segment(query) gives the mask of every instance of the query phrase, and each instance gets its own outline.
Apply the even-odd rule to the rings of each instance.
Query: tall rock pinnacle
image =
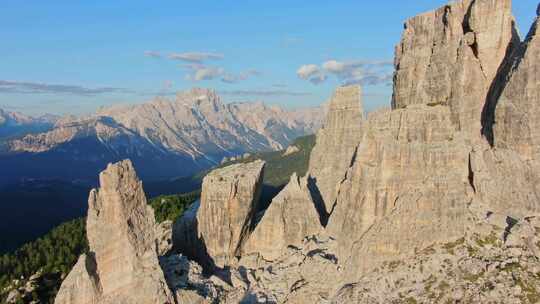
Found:
[[[63,284],[56,299],[55,304],[116,303],[174,303],[158,261],[154,231],[155,223],[153,210],[147,203],[142,186],[130,161],[124,161],[110,166],[100,174],[101,189],[90,192],[87,225],[87,232],[90,254],[82,256],[72,272]]]
[[[324,206],[323,205],[327,217],[333,210],[337,195],[338,185],[345,177],[346,172],[350,165],[358,145],[362,138],[362,129],[364,121],[363,105],[361,99],[361,90],[359,86],[350,86],[346,87],[338,87],[330,102],[326,121],[323,127],[317,134],[316,144],[311,154],[309,166],[309,175],[320,193]]]

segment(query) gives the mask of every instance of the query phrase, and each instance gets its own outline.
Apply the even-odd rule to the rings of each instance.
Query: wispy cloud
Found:
[[[367,86],[372,85],[387,84],[391,82],[393,73],[393,61],[350,61],[346,62],[334,60],[330,60],[323,63],[319,66],[314,64],[302,65],[297,71],[298,77],[302,79],[307,80],[316,85],[320,84],[326,81],[329,75],[334,75],[342,84],[359,84]]]
[[[261,74],[262,73],[256,70],[248,70],[237,75],[229,73],[227,73],[223,76],[221,80],[226,83],[235,83],[246,80],[254,76],[260,76]]]
[[[66,95],[93,96],[114,93],[132,93],[132,91],[124,88],[110,87],[102,87],[92,88],[76,85],[52,84],[33,82],[12,81],[6,80],[0,80],[0,93],[34,94],[62,94]]]
[[[192,81],[197,81],[195,82],[206,80],[212,80],[220,77],[224,75],[225,71],[224,69],[219,67],[207,66],[200,64],[189,64],[184,66],[188,70],[188,74],[186,75],[186,79]]]
[[[220,67],[203,65],[203,64],[194,63],[185,65],[184,67],[188,72],[185,79],[197,82],[202,81],[220,79],[222,82],[231,84],[246,80],[254,76],[257,76],[261,74],[259,71],[254,70],[250,70],[242,72],[238,74],[227,72],[224,68]]]
[[[327,78],[326,74],[322,71],[320,67],[314,64],[307,64],[309,65],[304,65],[300,67],[297,71],[297,74],[299,78],[310,81],[314,84],[319,84],[325,81]]]
[[[311,96],[313,93],[305,92],[299,92],[284,90],[234,90],[232,91],[220,91],[219,93],[224,95],[235,96],[272,96]]]
[[[209,60],[219,60],[224,59],[224,55],[223,54],[203,52],[188,52],[184,53],[175,53],[169,54],[168,58],[173,60],[177,60],[194,63],[202,63]]]
[[[160,52],[156,51],[145,51],[144,54],[147,57],[157,58],[161,58],[162,56]]]

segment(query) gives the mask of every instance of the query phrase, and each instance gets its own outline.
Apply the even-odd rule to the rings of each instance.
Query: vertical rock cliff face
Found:
[[[392,105],[394,109],[404,108],[411,104],[444,105],[451,107],[453,121],[461,130],[465,130],[480,135],[480,120],[483,107],[492,83],[495,79],[500,66],[505,62],[505,57],[519,44],[519,40],[511,11],[511,0],[466,0],[454,2],[434,11],[417,16],[407,21],[401,42],[396,48],[394,92]]]
[[[540,117],[537,116],[540,112],[540,68],[537,63],[540,57],[540,41],[538,23],[538,18],[534,24],[525,41],[516,53],[515,59],[508,81],[505,85],[496,107],[494,130],[494,143],[496,147],[501,148],[513,149],[519,153],[525,160],[530,161],[540,160]]]
[[[370,267],[380,261],[408,253],[415,248],[422,248],[429,244],[464,234],[467,216],[466,207],[471,202],[473,192],[468,179],[469,150],[463,137],[455,132],[455,128],[450,120],[450,108],[443,106],[412,105],[405,110],[372,113],[368,120],[364,139],[359,146],[356,159],[340,189],[336,211],[330,219],[327,229],[330,234],[336,237],[339,245],[338,255],[348,263],[353,263],[347,269],[354,273]]]
[[[363,115],[363,108],[361,100],[361,89],[357,86],[351,86],[347,87],[341,87],[337,89],[330,103],[326,120],[322,129],[318,131],[316,144],[311,154],[309,168],[309,172],[310,178],[317,188],[314,192],[320,192],[320,196],[325,210],[320,211],[327,214],[322,216],[325,217],[332,212],[336,200],[338,188],[338,184],[344,179],[347,169],[351,164],[356,148],[362,137]]]
[[[56,304],[84,303],[173,303],[173,298],[168,288],[158,261],[156,245],[154,212],[147,203],[141,184],[130,161],[124,161],[108,167],[100,176],[101,189],[90,192],[87,231],[90,253],[81,257],[74,269],[63,284],[56,299]]]
[[[321,231],[322,227],[307,185],[307,180],[304,178],[300,180],[295,173],[289,183],[273,200],[270,206],[265,212],[263,217],[257,225],[244,249],[244,254],[259,254],[266,260],[274,260],[280,257],[288,245],[299,246],[306,236],[312,236]]]
[[[242,247],[249,236],[253,218],[258,208],[259,199],[262,187],[262,180],[265,163],[261,160],[248,164],[240,164],[213,171],[203,179],[201,201],[196,220],[196,229],[199,238],[207,252],[208,257],[215,266],[222,267],[233,264],[235,258],[240,256]]]

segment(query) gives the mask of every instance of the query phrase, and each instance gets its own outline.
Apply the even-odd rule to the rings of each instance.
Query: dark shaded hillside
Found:
[[[113,163],[125,159],[130,159],[139,173],[142,180],[157,180],[166,179],[172,176],[190,176],[197,172],[210,168],[212,164],[207,161],[194,160],[186,155],[166,153],[148,144],[139,144],[136,150],[132,150],[128,143],[113,148],[108,146],[95,137],[87,137],[70,141],[48,151],[37,153],[24,152],[20,153],[0,153],[0,166],[2,170],[0,177],[0,185],[13,184],[25,179],[47,179],[76,180],[92,185],[96,185],[99,172],[103,171],[109,163]]]
[[[0,254],[14,249],[31,240],[35,239],[61,223],[84,215],[87,209],[86,203],[90,187],[75,184],[61,181],[30,181],[6,187],[0,189]]]
[[[18,184],[0,188],[0,246],[0,253],[11,251],[25,243],[38,238],[54,227],[62,223],[86,215],[88,194],[92,186],[54,180],[34,180]],[[249,162],[259,158],[267,161],[264,180],[263,200],[268,203],[289,180],[292,173],[296,172],[301,176],[305,175],[309,161],[309,157],[315,141],[315,136],[306,136],[296,140],[292,145],[299,148],[298,152],[284,156],[284,151],[258,153],[243,159],[221,165],[225,166],[241,162]],[[144,182],[144,187],[148,197],[156,197],[162,195],[174,195],[178,193],[189,193],[200,189],[203,178],[208,171],[194,175],[167,181],[152,181]]]
[[[32,242],[26,244],[12,253],[0,255],[0,304],[7,295],[4,289],[12,290],[18,287],[35,286],[35,290],[27,294],[24,299],[20,299],[21,303],[29,303],[34,300],[39,300],[39,303],[53,303],[54,299],[63,279],[69,272],[81,254],[87,252],[88,248],[85,229],[86,225],[84,218],[79,218],[60,225],[42,237]],[[154,208],[157,223],[167,220],[173,220],[181,216],[186,209],[198,198],[199,193],[189,193],[181,195],[160,196],[150,200],[149,204]],[[35,281],[28,279],[37,273]],[[20,280],[18,284],[12,281],[16,279]]]
[[[42,235],[39,239],[31,242],[8,254],[0,255],[0,300],[7,296],[4,287],[12,291],[13,280],[25,277],[19,284],[27,284],[29,277],[41,270],[42,272],[36,282],[37,289],[20,303],[29,303],[33,300],[38,300],[42,303],[52,303],[63,278],[77,261],[78,256],[87,250],[87,244],[84,218],[79,218],[62,224],[43,235],[47,231],[61,222],[74,218],[83,216],[86,212],[86,203],[89,187],[59,182],[40,182],[34,181],[12,188],[0,191],[0,202],[20,202],[20,204],[0,204],[0,214],[10,214],[10,218],[0,222],[1,231],[12,231],[18,233],[3,233],[0,251],[12,250],[19,245]],[[268,203],[289,180],[290,176],[296,171],[301,177],[307,173],[310,154],[315,142],[315,135],[298,138],[291,146],[299,147],[297,152],[285,156],[283,151],[254,154],[246,158],[223,164],[220,167],[262,159],[267,162],[264,180],[263,200]],[[144,184],[147,197],[155,197],[148,202],[154,209],[157,223],[177,219],[198,197],[202,180],[208,171],[193,176],[165,182],[149,182]],[[187,194],[171,194],[174,189],[179,193]],[[52,208],[42,208],[51,205],[56,207]],[[41,219],[34,222],[30,219]]]

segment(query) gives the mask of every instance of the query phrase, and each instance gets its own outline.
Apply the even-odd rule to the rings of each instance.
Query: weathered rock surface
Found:
[[[358,148],[356,159],[339,191],[337,207],[327,226],[328,233],[338,240],[338,255],[348,265],[351,275],[359,274],[362,269],[374,267],[381,261],[413,252],[415,248],[420,248],[434,242],[447,240],[463,234],[467,215],[466,206],[472,200],[473,190],[469,182],[469,148],[462,137],[457,134],[450,120],[450,109],[446,106],[411,105],[406,109],[396,110],[388,112],[382,111],[370,115],[366,127],[364,139]]]
[[[266,260],[271,261],[276,259],[281,256],[288,246],[299,246],[305,237],[312,236],[321,231],[322,227],[319,217],[307,186],[307,181],[304,177],[301,181],[294,173],[289,183],[274,199],[251,235],[243,250],[243,255],[250,254],[257,254],[262,256]]]
[[[199,240],[211,261],[204,261],[220,267],[234,263],[235,259],[241,255],[242,248],[250,233],[252,222],[258,209],[259,198],[262,188],[262,180],[265,163],[261,161],[257,161],[247,164],[238,164],[215,170],[206,176],[203,181],[200,207],[197,213],[195,230]]]
[[[110,166],[100,174],[101,189],[90,192],[87,225],[87,235],[89,243],[90,254],[81,257],[74,270],[63,283],[55,303],[173,303],[173,298],[168,288],[162,271],[159,265],[156,249],[155,223],[153,210],[147,203],[141,183],[138,179],[130,161],[124,161]]]
[[[511,10],[511,0],[465,0],[453,2],[439,9],[415,17],[407,21],[401,42],[396,48],[394,93],[392,105],[394,109],[405,108],[411,104],[446,105],[451,107],[452,120],[459,129],[468,131],[476,135],[480,134],[480,120],[482,111],[492,83],[495,79],[500,66],[505,62],[505,57],[520,43]]]
[[[338,185],[345,177],[346,172],[350,165],[354,156],[356,148],[362,138],[362,128],[364,121],[363,105],[361,99],[361,90],[359,86],[349,86],[347,87],[341,87],[337,89],[329,105],[327,117],[323,127],[319,131],[317,135],[316,144],[311,154],[309,168],[309,174],[322,198],[326,215],[331,214],[337,197]]]
[[[57,295],[55,302],[57,304],[82,303],[94,304],[99,302],[101,291],[100,292],[101,286],[96,271],[97,271],[94,257],[90,257],[86,254],[81,256],[76,264],[64,281]]]
[[[345,285],[338,293],[331,303],[517,303],[538,303],[540,299],[540,280],[538,276],[540,265],[537,259],[540,248],[538,242],[540,235],[535,231],[539,228],[538,218],[532,217],[518,223],[508,231],[505,226],[501,226],[488,220],[481,221],[463,237],[453,242],[431,246],[417,252],[415,256],[408,259],[392,261],[363,276],[357,283]]]
[[[540,67],[537,62],[540,57],[540,41],[538,23],[538,18],[534,24],[525,41],[516,53],[509,79],[505,85],[496,107],[494,130],[494,143],[496,147],[515,150],[526,161],[539,168],[537,162],[540,158]]]

